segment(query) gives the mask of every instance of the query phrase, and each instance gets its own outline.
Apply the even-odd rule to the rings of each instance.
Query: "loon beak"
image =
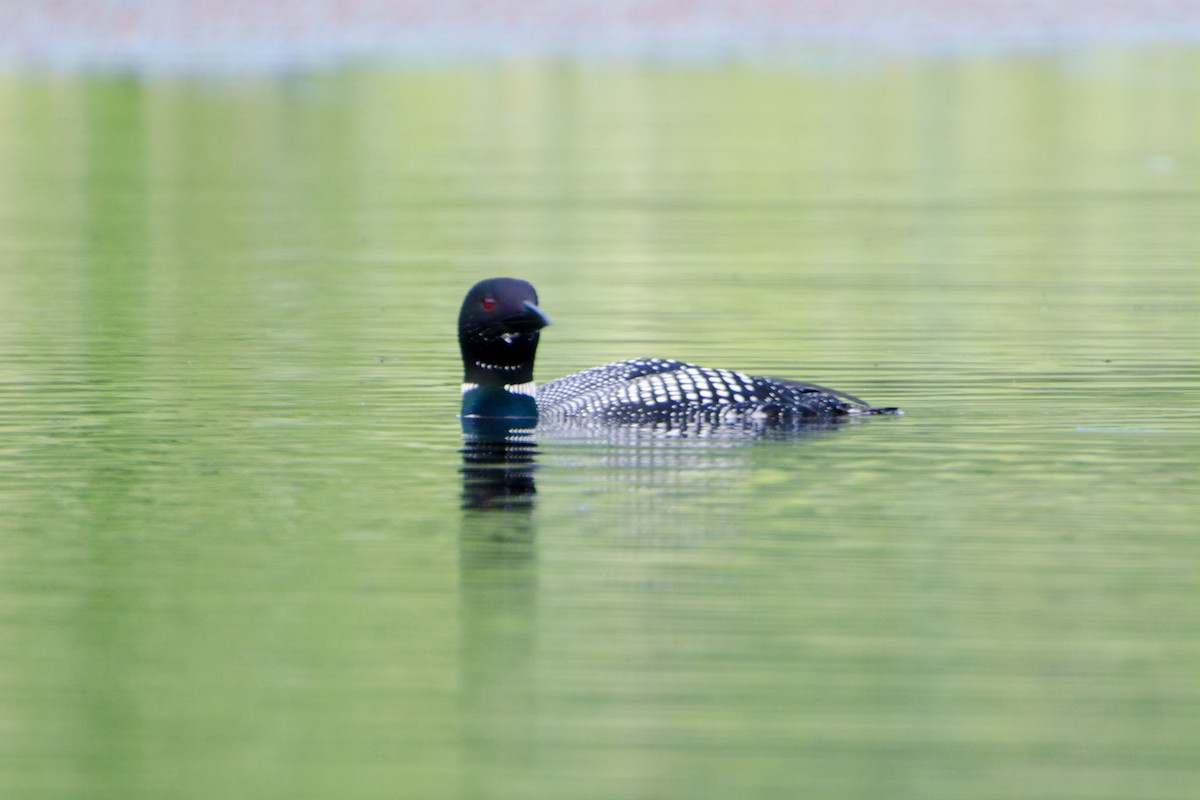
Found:
[[[514,339],[535,334],[544,327],[550,324],[549,320],[535,304],[524,300],[521,311],[502,317],[479,329],[485,337],[494,338],[503,338],[510,343]]]
[[[536,331],[551,324],[549,318],[533,303],[529,301],[524,301],[523,305],[526,312],[517,318],[523,327],[527,327],[531,331]]]

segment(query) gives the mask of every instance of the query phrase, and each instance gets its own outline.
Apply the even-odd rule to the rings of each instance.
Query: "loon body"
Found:
[[[540,330],[550,322],[537,305],[537,294],[530,283],[512,278],[495,278],[478,282],[467,294],[459,316],[459,337],[464,365],[462,416],[466,419],[506,418],[522,425],[567,426],[574,424],[649,425],[682,428],[698,425],[740,427],[793,427],[857,416],[900,413],[894,408],[875,408],[848,394],[812,384],[758,376],[659,358],[645,358],[614,362],[569,375],[537,387],[533,380],[533,367]]]

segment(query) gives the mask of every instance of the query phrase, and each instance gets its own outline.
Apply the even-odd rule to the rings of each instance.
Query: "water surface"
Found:
[[[1187,798],[1200,787],[1200,545],[1197,541],[1200,367],[1198,59],[1186,49],[1021,58],[888,60],[832,70],[757,66],[573,66],[539,61],[235,79],[15,76],[0,77],[0,683],[0,795],[7,797],[535,797]],[[542,334],[541,380],[618,358],[653,355],[819,382],[907,412],[797,438],[751,442],[543,437],[518,457],[515,498],[506,510],[465,508],[454,319],[463,293],[477,279],[506,273],[533,281],[554,324]]]

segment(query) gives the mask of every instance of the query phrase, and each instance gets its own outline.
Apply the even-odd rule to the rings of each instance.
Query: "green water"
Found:
[[[822,67],[505,64],[349,71],[326,75],[236,79],[7,74],[0,90],[0,798],[1195,798],[1200,786],[1200,56],[1169,50],[985,59],[881,60]],[[539,440],[529,475],[537,492],[512,511],[464,510],[454,317],[469,284],[500,273],[531,279],[555,324],[542,335],[541,380],[618,358],[653,354],[819,382],[907,412],[788,442]]]

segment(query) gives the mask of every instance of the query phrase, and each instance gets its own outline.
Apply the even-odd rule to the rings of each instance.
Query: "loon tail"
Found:
[[[788,379],[782,379],[772,378],[773,381],[807,392],[816,392],[832,396],[849,404],[849,407],[845,413],[857,415],[885,415],[902,416],[904,412],[897,407],[873,407],[865,401],[853,395],[821,385]]]

